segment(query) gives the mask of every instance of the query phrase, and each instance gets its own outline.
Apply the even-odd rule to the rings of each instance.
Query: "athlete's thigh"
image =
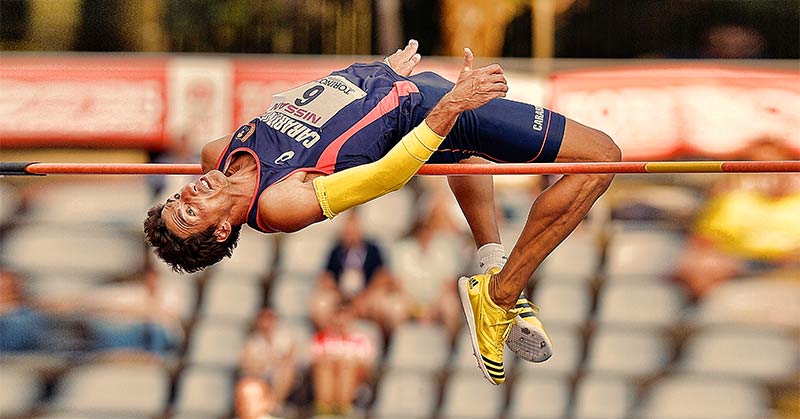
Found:
[[[620,153],[618,148],[611,138],[603,132],[567,118],[563,137],[556,161],[561,162],[592,161],[611,161],[620,159]]]
[[[474,151],[474,154],[496,162],[553,162],[557,156],[564,130],[565,117],[545,108],[505,99],[496,99],[474,111],[463,113],[454,129],[455,135],[452,141],[460,142],[459,146],[467,147]]]

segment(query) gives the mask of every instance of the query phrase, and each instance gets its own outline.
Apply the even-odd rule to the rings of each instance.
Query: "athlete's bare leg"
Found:
[[[458,203],[470,227],[477,248],[489,243],[501,243],[496,214],[493,179],[491,175],[485,176],[448,176],[448,181],[450,188]],[[474,158],[461,160],[460,163],[473,164],[486,163],[484,159]]]
[[[594,203],[607,189],[614,175],[599,175],[565,175],[545,191],[534,201],[525,226],[502,271],[491,278],[489,286],[490,295],[493,301],[501,307],[508,310],[514,307],[520,294],[527,285],[530,278],[541,263],[577,226],[584,218]],[[556,161],[568,162],[585,161],[621,161],[621,151],[606,134],[571,120],[567,120],[564,138]]]

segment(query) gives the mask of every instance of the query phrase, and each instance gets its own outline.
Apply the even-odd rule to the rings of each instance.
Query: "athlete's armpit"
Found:
[[[217,168],[216,166],[220,157],[226,150],[230,141],[231,134],[212,141],[204,145],[201,154],[201,165],[203,173],[206,173]]]
[[[259,223],[270,229],[288,233],[300,230],[312,224],[325,219],[315,194],[312,183],[305,173],[296,173],[264,191],[259,198],[258,207]]]

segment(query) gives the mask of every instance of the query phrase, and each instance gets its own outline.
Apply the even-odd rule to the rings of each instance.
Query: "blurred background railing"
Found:
[[[798,9],[796,0],[749,1],[738,0],[664,1],[660,0],[620,1],[560,0],[435,0],[431,1],[409,0],[278,0],[262,1],[240,0],[58,0],[3,0],[0,4],[3,20],[0,41],[4,50],[182,52],[384,55],[393,51],[408,37],[420,40],[422,55],[459,55],[463,45],[470,45],[479,56],[497,57],[628,58],[656,57],[675,58],[798,58]]]

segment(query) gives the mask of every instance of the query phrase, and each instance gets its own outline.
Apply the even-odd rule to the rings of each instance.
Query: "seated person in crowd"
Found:
[[[679,279],[695,297],[702,297],[715,286],[730,279],[781,269],[800,269],[800,223],[796,222],[800,210],[800,176],[789,174],[732,174],[721,177],[710,189],[708,201],[694,224],[692,233],[678,271]],[[782,141],[773,139],[763,139],[748,148],[745,158],[751,160],[777,160],[796,159],[800,156]]]
[[[374,321],[388,334],[397,325],[405,320],[404,304],[401,299],[395,298],[397,285],[386,268],[382,250],[373,242],[364,237],[361,230],[357,210],[352,210],[344,215],[346,219],[339,239],[331,251],[325,269],[319,278],[316,293],[312,298],[311,311],[312,320],[318,328],[324,328],[339,304],[350,303],[356,317]]]
[[[454,280],[462,273],[461,252],[465,246],[459,236],[436,225],[436,213],[447,210],[442,205],[434,205],[429,214],[420,214],[408,235],[392,247],[391,255],[393,276],[398,278],[398,284],[402,288],[410,318],[426,322],[439,322],[445,326],[451,339],[457,333],[463,322],[463,316]],[[421,260],[428,261],[424,266],[417,262]]]
[[[253,377],[244,377],[237,382],[235,390],[235,405],[236,419],[278,419],[270,414],[276,409],[278,402],[266,381]]]
[[[88,294],[73,298],[53,300],[46,303],[48,308],[80,317],[88,333],[89,350],[112,356],[116,353],[125,352],[127,356],[137,353],[146,357],[153,355],[166,356],[174,354],[178,349],[183,338],[183,330],[178,308],[180,304],[177,297],[161,281],[160,275],[156,270],[148,269],[140,277],[116,283],[98,285]]]
[[[370,380],[372,368],[376,359],[376,349],[372,341],[365,335],[353,330],[354,314],[353,306],[342,304],[324,328],[314,336],[311,350],[312,354],[312,376],[316,413],[320,415],[332,414],[345,415],[351,414],[359,388]]]
[[[31,351],[50,349],[46,347],[45,340],[49,334],[53,333],[52,324],[46,315],[30,305],[24,299],[20,277],[9,271],[0,271],[0,353]]]
[[[292,336],[277,330],[278,316],[271,309],[263,309],[254,323],[253,329],[246,341],[242,351],[241,372],[244,377],[252,377],[264,381],[269,385],[276,410],[280,410],[296,384],[298,375],[297,344]]]

